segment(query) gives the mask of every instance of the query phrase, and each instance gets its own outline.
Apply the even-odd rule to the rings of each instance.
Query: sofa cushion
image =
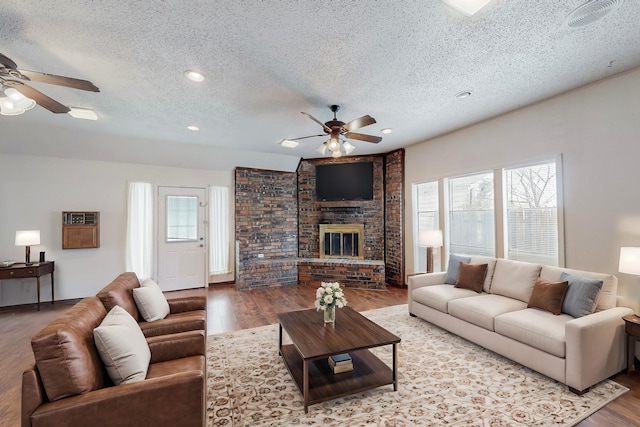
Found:
[[[526,303],[515,299],[493,294],[484,294],[480,295],[474,294],[476,296],[449,301],[448,307],[449,313],[455,317],[486,329],[492,331],[494,330],[494,318],[498,315],[513,311],[521,310],[526,308]]]
[[[576,276],[563,272],[560,279],[568,281],[568,290],[562,308],[563,312],[577,318],[593,313],[596,307],[598,294],[601,290],[603,284],[602,280],[588,278]]]
[[[448,313],[448,303],[454,299],[469,297],[479,295],[475,292],[467,289],[457,288],[445,284],[441,285],[426,286],[416,289],[410,294],[413,301],[435,309],[444,313]]]
[[[574,318],[566,314],[554,315],[548,312],[529,308],[513,312],[502,314],[495,318],[495,332],[499,334],[564,359],[566,352],[565,324]]]
[[[483,287],[483,292],[490,293],[490,288],[494,274],[497,259],[493,257],[479,256],[475,255],[471,257],[470,264],[487,264],[487,271]]]
[[[133,289],[140,287],[139,281],[135,273],[131,272],[126,272],[121,274],[108,285],[98,292],[97,296],[102,302],[106,310],[109,311],[115,306],[119,306],[125,309],[136,321],[140,321],[141,317],[139,313],[133,297]]]
[[[491,293],[517,299],[523,302],[527,303],[531,296],[536,280],[539,276],[540,271],[542,266],[538,264],[502,259],[497,259],[496,266],[490,290]]]
[[[454,254],[450,254],[448,263],[447,272],[445,279],[445,284],[455,285],[458,277],[460,264],[462,262],[470,263],[471,258]]]
[[[600,311],[616,307],[617,305],[617,294],[618,280],[616,276],[611,274],[599,273],[549,266],[543,266],[540,277],[546,280],[553,281],[560,281],[560,277],[563,272],[576,276],[587,278],[602,280],[603,284],[597,299],[596,307],[595,311]]]
[[[110,378],[115,385],[137,382],[145,379],[151,356],[149,348],[145,338],[137,323],[128,312],[119,306],[115,306],[107,315],[98,327],[93,330],[94,339],[96,346]]]
[[[538,308],[550,312],[555,315],[561,314],[563,304],[568,286],[568,281],[558,282],[549,282],[542,279],[538,278],[536,282],[530,299],[527,306],[529,308]]]
[[[487,270],[487,264],[468,264],[461,261],[458,278],[455,285],[456,288],[462,288],[471,290],[477,293],[481,293],[482,292]]]
[[[109,382],[105,369],[94,343],[93,334],[93,329],[99,325],[107,313],[101,301],[96,297],[90,297],[84,299],[76,304],[63,315],[49,324],[32,338],[31,343],[37,368],[49,400],[52,401],[102,388]]]
[[[139,288],[134,288],[132,292],[137,308],[144,320],[148,322],[163,319],[169,314],[170,308],[166,298],[157,284],[152,279],[148,279],[143,282]]]

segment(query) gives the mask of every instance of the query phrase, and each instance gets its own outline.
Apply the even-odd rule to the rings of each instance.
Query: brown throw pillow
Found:
[[[485,278],[488,266],[488,264],[469,264],[461,261],[458,278],[455,285],[456,288],[470,289],[478,293],[482,293]]]
[[[538,308],[553,313],[555,316],[561,314],[562,306],[568,287],[568,282],[549,282],[538,278],[534,286],[533,292],[528,303],[528,308]]]

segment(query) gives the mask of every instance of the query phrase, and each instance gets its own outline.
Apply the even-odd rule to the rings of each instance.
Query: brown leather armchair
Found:
[[[89,426],[93,427],[124,426],[204,426],[206,419],[206,336],[203,330],[185,332],[146,338],[152,355],[146,378],[142,381],[114,386],[109,379],[94,342],[93,330],[108,313],[98,297],[89,297],[78,303],[60,318],[52,322],[31,339],[36,363],[24,372],[22,384],[22,427],[55,426]]]
[[[166,318],[150,322],[146,322],[138,310],[133,297],[133,289],[140,287],[139,279],[134,272],[125,272],[120,275],[97,294],[107,311],[118,305],[125,309],[138,322],[145,336],[149,337],[193,330],[206,330],[206,309],[207,301],[205,295],[181,297],[172,297],[165,293],[170,309],[170,313]]]

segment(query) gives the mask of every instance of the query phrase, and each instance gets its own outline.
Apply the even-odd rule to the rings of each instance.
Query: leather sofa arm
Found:
[[[578,391],[582,391],[603,380],[619,372],[624,368],[625,358],[625,337],[623,316],[634,313],[631,309],[626,307],[616,307],[571,320],[565,324],[566,352],[566,384]]]
[[[178,359],[197,355],[206,356],[206,338],[205,331],[200,330],[148,337],[147,340],[151,353],[151,359],[150,363],[155,363]]]
[[[31,415],[35,425],[50,425],[59,427],[84,426],[98,427],[119,426],[152,426],[156,427],[191,426],[204,426],[206,418],[205,396],[206,392],[204,371],[193,370],[137,382],[105,388],[66,398],[43,405]]]
[[[178,313],[199,310],[206,310],[207,304],[207,299],[206,295],[196,295],[192,296],[180,297],[166,298],[170,308],[170,313]]]

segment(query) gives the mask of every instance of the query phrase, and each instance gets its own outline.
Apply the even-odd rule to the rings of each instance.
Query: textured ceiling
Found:
[[[185,144],[303,157],[319,157],[315,150],[326,138],[308,138],[295,150],[278,146],[279,140],[323,133],[320,126],[299,113],[304,111],[323,121],[331,119],[330,104],[342,105],[337,117],[345,122],[369,113],[379,122],[358,131],[384,137],[379,145],[354,140],[355,154],[379,153],[414,144],[618,73],[640,66],[640,0],[627,0],[602,19],[582,28],[570,28],[562,24],[567,15],[586,0],[495,0],[473,17],[467,17],[438,1],[302,1],[217,0],[200,1],[27,0],[4,2],[0,7],[0,52],[13,59],[20,68],[91,80],[101,90],[100,94],[36,83],[32,85],[66,105],[94,109],[101,119],[93,123],[53,114],[38,107],[18,117],[0,117],[0,126],[13,120],[40,128],[47,126],[69,132],[89,131],[116,140],[149,141],[174,148],[177,157]],[[201,70],[207,78],[202,84],[189,81],[182,76],[185,69]],[[462,90],[473,94],[464,100],[453,97]],[[185,130],[191,124],[201,127],[199,133]],[[380,135],[381,128],[394,128],[391,135]]]

